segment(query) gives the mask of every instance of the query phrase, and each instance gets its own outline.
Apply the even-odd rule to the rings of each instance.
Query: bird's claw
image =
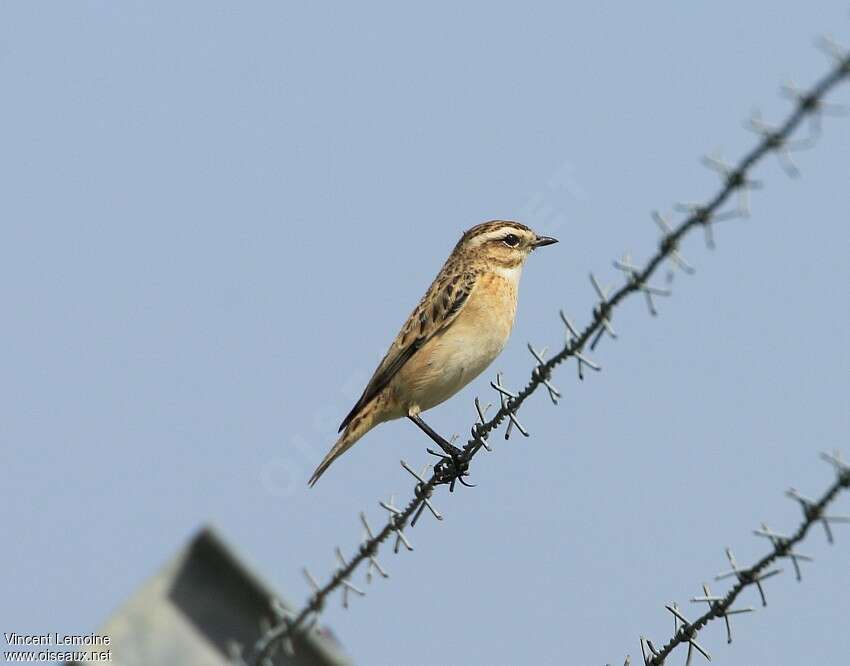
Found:
[[[438,452],[428,448],[427,452],[440,458],[440,462],[435,467],[435,472],[444,477],[444,483],[449,483],[450,487],[450,491],[454,491],[454,485],[456,481],[467,487],[475,487],[475,484],[471,484],[465,481],[463,477],[468,475],[468,469],[469,461],[464,451],[445,441],[444,452]]]

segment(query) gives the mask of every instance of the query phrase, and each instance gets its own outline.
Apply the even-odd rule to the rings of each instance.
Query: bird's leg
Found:
[[[435,467],[435,473],[447,474],[443,483],[450,483],[450,491],[454,490],[455,481],[459,481],[463,485],[469,487],[475,486],[464,481],[463,477],[467,475],[469,462],[464,451],[455,446],[440,435],[421,419],[418,413],[409,413],[408,418],[412,421],[436,443],[443,451],[445,455]],[[428,453],[439,455],[429,449]]]
[[[454,460],[458,459],[463,455],[463,451],[452,444],[440,435],[426,423],[422,419],[419,415],[409,414],[408,418],[420,428],[425,433],[444,451],[446,455]]]

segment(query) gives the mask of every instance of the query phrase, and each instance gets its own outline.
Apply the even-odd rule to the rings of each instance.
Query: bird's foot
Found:
[[[469,458],[466,451],[457,447],[453,443],[448,441],[424,422],[419,415],[410,415],[409,418],[442,449],[442,454],[431,449],[426,450],[441,459],[435,466],[435,472],[441,476],[441,483],[450,483],[450,491],[453,491],[455,482],[460,481],[462,485],[469,487],[475,486],[464,481],[463,477],[468,475]]]
[[[467,453],[463,450],[456,447],[447,441],[446,446],[442,452],[435,451],[429,448],[425,450],[441,459],[435,466],[434,469],[441,479],[440,483],[445,483],[450,485],[450,491],[454,490],[455,482],[459,481],[463,485],[467,487],[474,487],[476,486],[465,481],[464,477],[469,475],[468,469],[469,465],[469,459]]]

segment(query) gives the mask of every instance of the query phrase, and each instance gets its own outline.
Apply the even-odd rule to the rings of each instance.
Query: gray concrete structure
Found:
[[[262,622],[273,617],[272,600],[279,597],[253,572],[237,558],[233,551],[213,530],[206,528],[199,532],[188,545],[173,558],[111,617],[96,633],[111,637],[112,666],[230,666],[232,651],[236,646],[244,646],[247,655],[259,635]],[[323,666],[346,666],[352,663],[343,653],[339,644],[326,629],[314,629],[307,637],[295,643],[296,655],[288,658],[280,649],[273,660],[274,665]]]

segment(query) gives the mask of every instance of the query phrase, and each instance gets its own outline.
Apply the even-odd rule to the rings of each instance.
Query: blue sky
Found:
[[[384,424],[357,445],[310,491],[305,482],[387,346],[465,228],[491,218],[516,218],[562,241],[532,257],[524,274],[514,335],[495,365],[510,387],[524,384],[532,367],[525,343],[561,345],[560,307],[583,326],[594,303],[587,272],[620,283],[611,261],[628,249],[641,263],[657,245],[650,211],[709,196],[718,182],[697,158],[718,149],[730,160],[753,144],[741,121],[757,106],[772,121],[789,111],[777,88],[788,77],[804,85],[825,72],[829,61],[811,43],[823,31],[850,45],[847,4],[829,1],[810,6],[757,3],[433,4],[210,3],[6,2],[0,6],[1,220],[0,437],[3,453],[0,628],[9,632],[91,632],[203,524],[212,523],[291,601],[308,595],[300,567],[327,576],[336,544],[351,554],[360,536],[359,510],[380,521],[379,499],[408,497],[412,485],[397,461],[424,464],[427,441],[406,421]],[[826,118],[824,141],[798,158],[803,177],[791,181],[771,158],[755,174],[766,186],[752,195],[752,218],[721,224],[713,253],[696,234],[682,248],[697,275],[677,275],[656,319],[637,298],[616,312],[619,341],[603,341],[595,356],[605,369],[579,385],[570,365],[554,377],[566,396],[556,409],[542,393],[522,408],[531,439],[494,440],[496,450],[474,465],[476,488],[434,498],[447,518],[412,529],[413,553],[381,558],[391,575],[345,612],[333,602],[323,617],[359,664],[431,663],[437,641],[443,663],[615,663],[636,652],[640,633],[662,643],[673,627],[664,603],[685,602],[725,564],[725,545],[747,563],[766,550],[750,533],[762,520],[789,531],[801,516],[781,492],[791,484],[814,495],[832,479],[816,452],[848,445],[850,123]],[[727,648],[721,625],[708,627],[701,640],[719,663],[838,663],[850,650],[847,633],[850,532],[841,529],[832,549],[817,531],[801,551],[816,556],[799,585],[789,575],[769,581],[769,608],[738,619],[735,644]],[[466,433],[473,420],[473,396],[492,397],[484,375],[427,419],[443,433]],[[834,99],[850,101],[846,84]],[[846,496],[835,511],[850,513]]]

